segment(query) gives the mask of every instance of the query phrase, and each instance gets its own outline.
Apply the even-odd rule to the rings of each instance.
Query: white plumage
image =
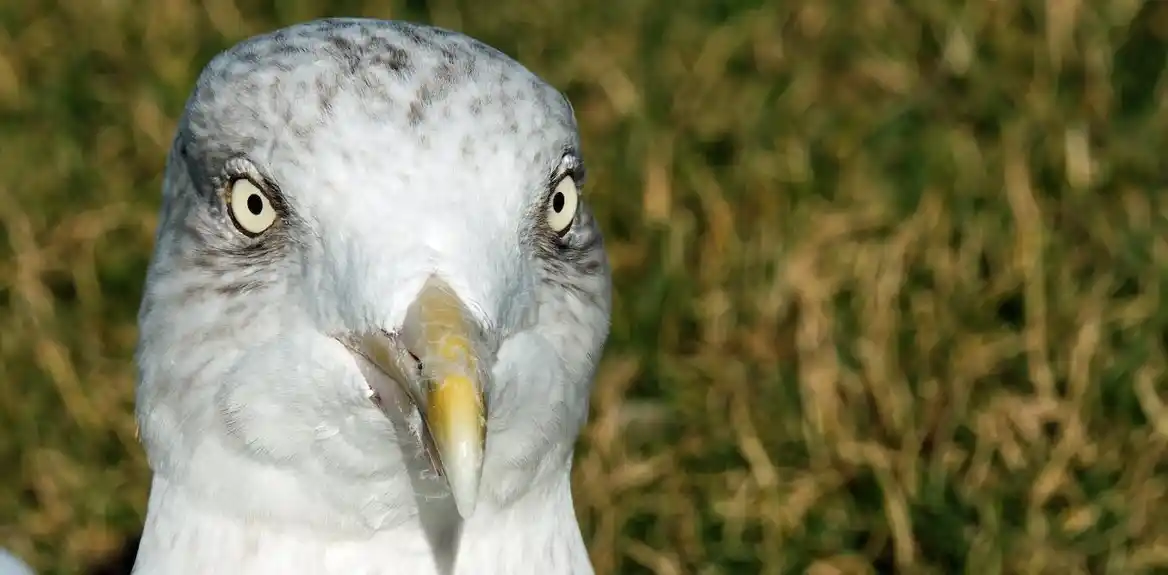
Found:
[[[565,97],[503,54],[456,32],[396,22],[347,19],[313,21],[248,40],[217,56],[202,73],[181,120],[167,167],[159,229],[139,319],[137,417],[154,476],[146,525],[135,567],[136,574],[560,574],[593,572],[573,510],[569,477],[573,446],[586,417],[591,378],[608,332],[610,280],[599,231],[581,195],[584,173],[573,112]]]
[[[34,575],[34,571],[21,559],[6,550],[0,549],[0,575]]]

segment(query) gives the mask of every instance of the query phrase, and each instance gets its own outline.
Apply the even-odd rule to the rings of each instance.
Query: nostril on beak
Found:
[[[411,350],[407,350],[408,354],[413,361],[416,372],[419,376],[423,373],[424,365],[421,359]]]

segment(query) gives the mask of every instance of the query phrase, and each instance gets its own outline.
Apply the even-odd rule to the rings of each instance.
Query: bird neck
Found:
[[[297,573],[329,574],[494,575],[498,574],[589,575],[594,574],[574,512],[568,475],[498,510],[483,506],[465,523],[447,514],[436,520],[422,511],[415,520],[388,529],[360,534],[325,530],[317,526],[282,524],[260,517],[229,512],[195,496],[193,492],[156,475],[151,489],[148,514],[134,570],[135,575],[226,573],[257,575]]]

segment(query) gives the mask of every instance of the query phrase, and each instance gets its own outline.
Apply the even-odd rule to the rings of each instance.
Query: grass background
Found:
[[[322,15],[364,15],[429,21],[469,33],[513,55],[572,97],[584,132],[592,196],[608,238],[617,286],[614,326],[576,466],[578,510],[598,573],[791,573],[1147,573],[1168,571],[1168,214],[1164,158],[1168,119],[1161,76],[1168,51],[1168,3],[1152,1],[742,0],[503,0],[499,2],[246,0],[9,0],[0,5],[0,542],[46,573],[84,573],[132,543],[143,517],[148,474],[132,422],[134,320],[156,219],[160,174],[176,118],[199,70],[213,54],[248,35]]]

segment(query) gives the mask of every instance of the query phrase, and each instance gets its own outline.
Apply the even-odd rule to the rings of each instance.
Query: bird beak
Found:
[[[401,359],[403,355],[421,365],[421,377],[400,377],[423,415],[423,442],[436,451],[438,471],[446,478],[459,514],[466,519],[473,514],[477,501],[485,441],[486,415],[483,383],[487,376],[481,365],[482,334],[464,304],[441,279],[431,278],[408,310],[405,322],[395,337],[371,336],[361,338],[359,348],[363,355],[388,374],[402,373]]]

